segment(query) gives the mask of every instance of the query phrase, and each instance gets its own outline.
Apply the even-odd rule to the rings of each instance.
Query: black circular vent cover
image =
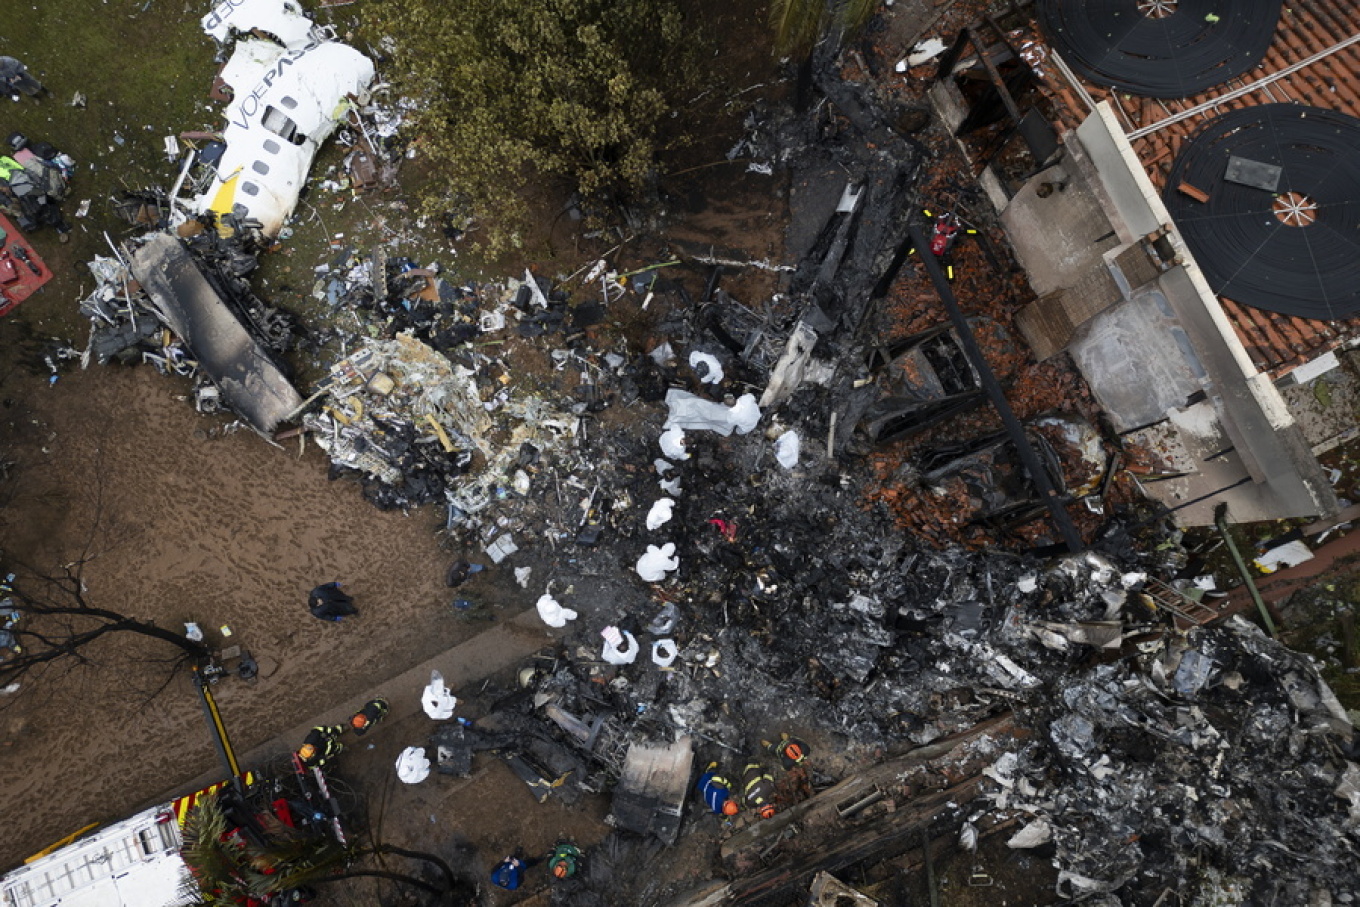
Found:
[[[1163,196],[1177,227],[1216,293],[1252,307],[1313,319],[1342,319],[1360,311],[1360,119],[1322,108],[1291,104],[1269,104],[1234,110],[1207,123],[1187,143],[1173,165]],[[1180,189],[1183,183],[1209,195],[1203,204]]]
[[[1192,96],[1248,71],[1264,57],[1275,31],[1284,0],[1054,0],[1039,0],[1036,11],[1038,22],[1048,41],[1072,69],[1092,82],[1140,96],[1171,99]]]

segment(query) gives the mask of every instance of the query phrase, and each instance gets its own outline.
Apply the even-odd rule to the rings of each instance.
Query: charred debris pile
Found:
[[[442,728],[434,741],[444,771],[464,773],[475,750],[496,750],[542,798],[613,789],[617,825],[670,842],[702,820],[690,814],[693,765],[717,759],[734,770],[783,727],[805,733],[819,755],[810,772],[782,779],[775,819],[743,818],[723,856],[735,881],[700,900],[634,872],[640,904],[674,893],[682,903],[751,903],[808,889],[815,871],[869,874],[912,848],[901,823],[938,838],[1009,829],[1011,843],[1053,860],[1061,894],[1098,903],[1157,903],[1168,891],[1185,902],[1238,892],[1264,903],[1347,903],[1360,888],[1360,773],[1353,728],[1311,666],[1242,622],[1181,632],[1148,583],[1173,579],[1181,560],[1166,522],[1112,509],[1084,552],[1055,554],[1060,533],[1041,527],[1028,550],[938,548],[899,531],[890,513],[865,495],[874,477],[864,457],[890,420],[892,434],[939,426],[986,396],[986,380],[955,323],[900,349],[915,383],[876,372],[870,314],[904,270],[926,150],[888,125],[898,119],[843,82],[821,80],[834,114],[818,121],[757,123],[750,145],[795,174],[793,266],[769,302],[734,298],[693,250],[623,274],[607,260],[557,282],[533,275],[493,285],[465,284],[388,252],[343,252],[317,270],[316,296],[329,304],[338,353],[306,400],[258,377],[281,363],[295,335],[286,319],[250,291],[251,253],[209,229],[181,243],[203,287],[248,333],[256,353],[201,374],[198,406],[226,405],[278,440],[301,433],[326,449],[336,475],[355,476],[378,507],[444,506],[458,543],[514,571],[561,642],[532,661],[484,723]],[[177,375],[194,373],[219,339],[209,331],[191,348],[130,260],[97,262],[101,285],[84,304],[92,322],[91,359],[148,358]],[[975,444],[952,472],[943,453],[909,465],[923,488],[963,483],[957,519],[994,528],[994,517],[1045,519],[1032,476]],[[1006,443],[1049,448],[1038,460],[1067,503],[1100,497],[1111,456],[1090,434],[1059,431]],[[863,763],[913,757],[921,764],[877,778],[862,808],[841,809]],[[654,312],[645,342],[607,329],[608,320]],[[948,772],[922,754],[954,752],[956,738],[971,741]],[[1097,474],[1077,480],[1067,472],[1080,461]]]

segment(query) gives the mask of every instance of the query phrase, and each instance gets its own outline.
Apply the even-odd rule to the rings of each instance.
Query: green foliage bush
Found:
[[[673,0],[387,0],[369,7],[369,25],[384,37],[393,54],[384,71],[400,92],[419,101],[412,123],[422,150],[440,169],[425,198],[426,210],[458,206],[486,226],[482,236],[492,252],[511,246],[530,213],[525,189],[551,180],[578,192],[584,208],[602,215],[625,205],[646,205],[651,199],[658,155],[685,138],[670,115],[694,96],[703,80],[699,65],[704,43]]]

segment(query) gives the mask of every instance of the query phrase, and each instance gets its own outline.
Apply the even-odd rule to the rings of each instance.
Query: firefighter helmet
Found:
[[[722,812],[724,815],[731,816],[737,814],[739,807],[735,800],[729,799],[724,802],[722,808]]]
[[[316,753],[316,747],[308,742],[299,749],[298,754],[299,758],[305,761],[312,759]]]

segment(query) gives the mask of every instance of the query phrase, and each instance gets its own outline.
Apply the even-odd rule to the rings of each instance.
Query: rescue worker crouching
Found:
[[[779,740],[772,743],[768,741],[761,742],[778,758],[783,768],[787,771],[804,764],[810,751],[808,745],[803,741],[786,733],[781,733]]]
[[[745,767],[742,781],[743,796],[746,806],[751,809],[762,819],[772,818],[776,811],[773,801],[775,790],[775,783],[773,777],[759,762],[751,761]]]
[[[714,814],[728,817],[736,815],[739,808],[736,801],[731,795],[731,783],[716,773],[718,762],[711,762],[696,784],[696,789],[700,794],[706,805]]]
[[[341,752],[343,748],[340,738],[345,729],[344,725],[312,727],[296,755],[306,768],[321,767]]]
[[[565,880],[576,876],[580,869],[582,860],[582,851],[577,847],[569,842],[559,842],[548,858],[548,870],[554,878],[560,880]]]
[[[362,736],[372,729],[390,710],[389,704],[385,699],[377,698],[366,703],[364,707],[350,719],[350,727],[357,736]]]

